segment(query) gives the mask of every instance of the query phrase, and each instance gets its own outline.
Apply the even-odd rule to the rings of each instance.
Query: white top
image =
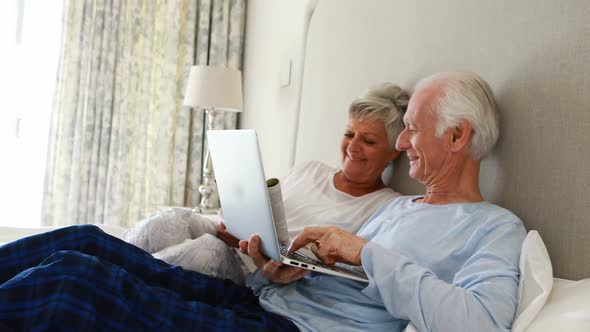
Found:
[[[385,188],[372,193],[357,197],[345,193],[335,188],[334,183],[334,176],[339,170],[318,161],[310,161],[292,168],[289,172],[281,181],[281,189],[283,197],[289,236],[291,240],[307,226],[317,225],[324,226],[336,226],[354,235],[379,206],[388,201],[401,195],[390,188]]]

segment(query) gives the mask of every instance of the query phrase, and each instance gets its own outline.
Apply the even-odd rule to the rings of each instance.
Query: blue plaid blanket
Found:
[[[0,247],[0,330],[31,331],[253,331],[264,330],[297,331],[295,325],[283,317],[264,311],[250,289],[236,285],[227,280],[220,280],[195,272],[187,271],[154,258],[147,252],[107,234],[95,226],[84,225],[69,227],[19,240]]]

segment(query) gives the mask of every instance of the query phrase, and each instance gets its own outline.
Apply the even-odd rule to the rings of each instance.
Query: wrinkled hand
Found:
[[[260,237],[257,235],[252,235],[248,241],[241,240],[239,244],[241,251],[250,256],[265,278],[274,283],[281,284],[288,284],[301,278],[310,273],[310,271],[296,267],[285,265],[283,263],[268,259],[268,258],[263,255],[260,250]]]
[[[361,265],[361,250],[368,241],[365,239],[346,232],[336,227],[305,227],[302,233],[298,234],[291,243],[289,250],[293,252],[303,247],[309,243],[313,243],[311,250],[324,264],[332,265],[339,261],[351,265]]]
[[[239,239],[235,237],[226,230],[226,226],[224,224],[222,220],[218,221],[218,225],[217,229],[218,233],[217,235],[219,239],[220,239],[229,246],[231,247],[238,248],[239,246]]]

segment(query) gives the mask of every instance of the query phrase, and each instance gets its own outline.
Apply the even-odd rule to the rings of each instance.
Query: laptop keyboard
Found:
[[[311,258],[305,255],[301,254],[297,252],[289,252],[288,249],[289,245],[285,244],[279,244],[280,251],[282,255],[288,258],[312,265],[320,266],[324,268],[335,270],[334,268],[323,263],[319,260]]]

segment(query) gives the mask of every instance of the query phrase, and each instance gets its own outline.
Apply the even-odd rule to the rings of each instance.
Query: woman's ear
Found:
[[[458,152],[467,147],[468,147],[469,142],[472,135],[472,130],[473,132],[472,126],[470,122],[463,120],[459,125],[452,129],[451,146],[451,151]]]
[[[400,156],[401,153],[402,152],[395,149],[393,149],[390,155],[390,159],[389,157],[390,162],[391,162],[395,160]]]

